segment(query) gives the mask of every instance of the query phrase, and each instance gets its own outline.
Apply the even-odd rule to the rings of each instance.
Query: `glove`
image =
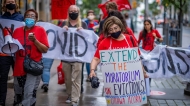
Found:
[[[100,83],[98,80],[99,80],[99,78],[94,76],[91,78],[91,84],[92,88],[98,88]]]

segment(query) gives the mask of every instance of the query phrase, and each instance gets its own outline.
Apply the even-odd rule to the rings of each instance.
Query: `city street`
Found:
[[[183,91],[186,85],[182,83],[181,82],[180,77],[175,76],[171,78],[162,80],[157,80],[153,79],[151,83],[151,90],[154,91],[158,91],[166,93],[163,95],[152,95],[148,97],[148,104],[144,104],[143,106],[190,106],[190,96],[184,96]],[[67,98],[66,89],[64,84],[62,85],[58,85],[57,82],[57,66],[58,66],[60,62],[59,60],[55,60],[53,65],[51,69],[51,78],[48,93],[44,93],[42,89],[40,89],[42,84],[42,81],[38,89],[39,89],[37,93],[37,102],[36,106],[70,106],[70,104],[66,104],[65,102]],[[84,79],[84,83],[83,88],[84,86],[84,91],[81,95],[81,97],[79,101],[79,106],[106,106],[106,101],[103,95],[103,79],[102,74],[100,70],[97,71],[98,76],[100,80],[100,84],[99,88],[95,89],[91,88],[90,82],[86,82],[87,73],[84,69],[84,74],[85,78]],[[183,30],[183,42],[182,46],[186,48],[190,45],[189,40],[190,42],[190,37],[189,32],[190,34],[190,28],[185,27]],[[8,88],[8,90],[6,106],[12,106],[13,102],[14,94],[13,88]],[[137,25],[138,27],[138,32],[142,29],[143,25],[142,23]],[[163,29],[159,28],[159,31],[162,35],[162,30]],[[137,38],[139,33],[135,33],[135,35]]]
[[[181,83],[178,77],[172,77],[172,78],[165,80],[160,81],[162,80],[157,81],[153,80],[151,84],[151,89],[154,90],[164,91],[169,90],[173,90],[176,92],[171,93],[170,97],[174,96],[172,97],[176,98],[172,100],[170,99],[168,99],[163,96],[160,96],[164,99],[162,99],[158,96],[150,96],[148,100],[148,104],[142,105],[145,106],[190,106],[190,97],[184,97],[180,98],[182,95],[183,97],[183,91],[185,87],[185,85]],[[44,93],[42,89],[40,89],[42,84],[43,83],[40,84],[39,89],[37,95],[37,102],[36,106],[71,106],[65,103],[67,97],[65,85],[58,85],[57,83],[57,79],[56,68],[59,64],[60,61],[59,60],[55,60],[53,65],[51,69],[51,74],[50,87],[48,93]],[[87,74],[85,70],[84,73],[84,77],[85,75],[84,82],[84,93],[81,94],[80,102],[79,103],[80,105],[78,106],[106,106],[106,101],[104,97],[103,96],[103,80],[101,71],[99,70],[97,73],[100,80],[100,84],[99,88],[95,89],[91,88],[91,87],[90,83],[85,81],[86,79]],[[14,93],[12,88],[9,88],[8,91],[7,101],[7,105],[5,106],[12,106]]]

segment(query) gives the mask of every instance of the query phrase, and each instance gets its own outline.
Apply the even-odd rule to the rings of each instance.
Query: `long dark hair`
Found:
[[[145,39],[146,39],[147,33],[148,33],[146,29],[145,30],[145,25],[142,33],[142,34],[144,38]],[[153,29],[151,20],[147,19],[145,20],[144,21],[144,25],[146,21],[147,22],[151,25],[150,31],[151,30],[152,32]]]
[[[108,18],[112,16],[114,16],[120,19],[123,24],[124,28],[126,29],[127,27],[127,25],[124,17],[118,10],[114,10],[110,12],[109,11]],[[125,33],[127,33],[127,29],[126,31],[125,29]]]

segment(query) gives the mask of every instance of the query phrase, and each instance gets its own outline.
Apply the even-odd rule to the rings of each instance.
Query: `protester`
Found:
[[[96,76],[94,70],[95,72],[95,70],[97,66],[100,62],[100,56],[99,52],[102,50],[118,49],[121,48],[131,48],[136,46],[133,46],[133,42],[131,40],[129,35],[125,34],[126,29],[123,24],[121,20],[118,18],[114,16],[110,16],[112,17],[107,18],[104,24],[102,32],[104,34],[105,38],[101,43],[96,51],[93,60],[92,58],[91,66],[91,70],[90,77]],[[145,78],[148,77],[145,71],[143,71],[144,73]]]
[[[174,20],[173,23],[172,21],[170,26],[171,30],[169,32],[170,36],[169,37],[169,45],[172,46],[176,46],[177,43],[176,43],[178,31],[175,30],[178,28]]]
[[[31,74],[24,72],[27,70],[24,70],[23,66],[25,57],[28,55],[32,60],[37,62],[41,60],[42,60],[42,53],[46,53],[48,49],[49,46],[46,32],[43,27],[37,26],[35,24],[38,19],[38,14],[35,10],[31,9],[30,9],[25,12],[24,17],[25,25],[27,26],[20,27],[16,29],[15,30],[13,34],[13,38],[18,40],[23,46],[26,49],[24,50],[19,50],[15,55],[15,63],[13,75],[14,77],[14,90],[17,95],[15,97],[15,102],[18,103],[13,105],[15,105],[19,104],[19,106],[21,105],[26,106],[35,106],[36,100],[36,95],[37,89],[39,85],[41,79],[41,75],[35,76]],[[29,35],[30,33],[30,37]]]
[[[112,10],[114,11],[109,12],[107,19],[108,18],[112,16],[115,16],[120,19],[126,29],[125,33],[132,36],[134,38],[134,42],[137,42],[137,41],[132,30],[129,28],[125,22],[125,20],[122,14],[117,10]],[[105,36],[102,34],[101,33],[97,43],[97,48],[99,46],[102,40],[104,40]],[[133,43],[135,44],[137,43]],[[137,46],[138,45],[136,45],[136,46]]]
[[[125,20],[128,27],[132,29],[133,33],[134,32],[133,19],[129,17],[128,13],[124,13],[126,14],[123,16],[125,16]]]
[[[51,67],[53,63],[54,59],[44,58],[43,57],[43,61],[44,67],[42,76],[43,86],[42,84],[41,89],[44,89],[44,92],[48,92],[48,88],[50,79],[50,73]]]
[[[77,106],[78,104],[79,99],[81,91],[83,90],[83,85],[81,85],[81,80],[82,68],[82,64],[84,63],[78,62],[71,62],[62,60],[63,64],[63,70],[65,75],[65,79],[66,91],[68,95],[68,97],[66,101],[66,103],[72,103],[73,106]],[[77,28],[77,30],[83,29],[87,29],[87,27],[86,23],[81,21],[80,16],[80,12],[79,8],[75,5],[71,5],[68,10],[68,18],[67,20],[63,22],[62,27],[68,30],[68,28],[72,27],[73,28]]]
[[[160,42],[164,41],[163,40],[163,39],[159,33],[156,29],[153,29],[151,21],[149,19],[145,20],[144,21],[144,29],[140,32],[138,42],[139,46],[142,39],[142,49],[146,50],[147,51],[151,51],[153,50],[155,45],[154,40],[156,39]],[[151,78],[149,78],[149,83],[151,86]]]
[[[156,29],[153,29],[151,21],[148,19],[144,21],[144,29],[140,32],[138,42],[139,45],[142,39],[142,49],[146,50],[147,51],[151,51],[153,50],[155,45],[154,41],[155,39],[159,41],[160,42],[164,41],[163,40],[163,39],[159,33]]]
[[[5,106],[5,102],[7,93],[7,85],[8,75],[10,68],[11,65],[14,66],[14,62],[13,57],[2,53],[0,49],[0,104],[0,105]],[[9,19],[17,21],[23,21],[24,19],[24,17],[20,14],[19,13],[19,7],[16,1],[17,0],[4,0],[2,6],[3,6],[2,9],[4,13],[1,17],[0,15],[0,19]],[[0,35],[0,48],[4,45],[4,39],[2,35]]]
[[[114,2],[109,1],[109,2],[106,3],[106,10],[109,15],[109,11],[110,12],[114,10],[118,10],[117,4]],[[100,35],[103,27],[104,21],[108,18],[105,18],[105,19],[101,21],[99,26],[98,33]]]
[[[98,32],[92,28],[95,28],[93,27],[99,24],[93,19],[95,19],[95,15],[93,10],[88,10],[87,15],[87,20],[85,21],[87,25],[89,30],[93,30],[96,34]],[[89,77],[90,71],[90,63],[86,63],[86,67],[87,73],[88,76],[86,81],[88,81],[89,83],[90,79]],[[82,75],[83,75],[83,74],[82,73]],[[83,77],[82,76],[82,78],[83,78]]]

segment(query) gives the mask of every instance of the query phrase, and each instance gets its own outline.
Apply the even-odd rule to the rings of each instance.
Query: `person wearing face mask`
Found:
[[[123,24],[121,20],[118,18],[114,16],[110,16],[112,17],[107,18],[105,22],[104,23],[102,33],[104,34],[105,38],[101,43],[97,50],[96,51],[94,57],[91,62],[91,66],[90,69],[91,67],[90,77],[96,76],[95,72],[94,72],[96,68],[100,62],[100,51],[103,50],[120,49],[126,48],[139,47],[137,46],[133,46],[133,44],[129,36],[130,35],[125,34],[125,31],[126,29]],[[146,78],[148,77],[145,71],[143,71],[144,73],[144,77]]]
[[[88,10],[87,15],[87,20],[85,21],[87,25],[89,30],[93,30],[96,34],[98,32],[92,28],[97,25],[99,24],[94,20],[95,18],[94,11],[92,10]],[[86,63],[87,76],[88,74],[89,77],[90,72],[90,63]],[[86,81],[89,82],[90,80],[90,78],[88,77]],[[83,72],[82,75],[83,76]],[[83,78],[84,77],[82,77],[82,78]]]
[[[106,10],[109,15],[109,11],[110,12],[114,10],[118,10],[117,4],[114,2],[110,1],[106,3]],[[103,19],[105,20],[100,21],[99,29],[98,30],[98,34],[100,35],[103,28],[104,21],[108,18]]]
[[[14,61],[13,57],[8,55],[1,52],[1,49],[0,52],[0,106],[5,106],[6,97],[7,93],[7,84],[8,76],[11,64],[13,67],[14,65]],[[3,5],[2,10],[4,13],[1,17],[0,15],[0,19],[9,19],[17,21],[22,21],[24,20],[23,15],[19,14],[19,10],[18,5],[16,1],[17,0],[4,0],[2,5],[2,7]],[[1,34],[0,37],[0,49],[4,44],[4,38]]]
[[[155,28],[154,30],[151,22],[151,20],[147,19],[148,20],[144,20],[144,29],[140,32],[138,42],[139,46],[141,41],[142,41],[142,49],[146,50],[144,51],[149,51],[149,52],[153,50],[155,46],[155,42],[154,44],[155,39],[159,41],[160,43],[161,41],[162,43],[163,39],[159,33]],[[149,78],[149,83],[151,87],[151,78]]]
[[[16,1],[18,0],[4,0],[3,4],[1,5],[3,6],[2,9],[4,13],[1,17],[0,15],[0,18],[5,19],[9,19],[17,21],[23,21],[24,19],[23,15],[19,13],[19,7]]]
[[[72,103],[72,106],[77,106],[79,100],[80,94],[83,90],[82,82],[84,82],[81,79],[82,71],[82,67],[83,63],[79,62],[71,62],[62,60],[63,66],[63,70],[65,75],[65,79],[66,91],[68,95],[68,97],[66,101],[66,103]],[[64,21],[61,27],[62,27],[68,30],[68,28],[77,28],[77,30],[83,29],[87,29],[87,27],[86,23],[81,21],[80,16],[80,12],[79,8],[75,5],[71,5],[68,10],[68,17],[66,21]]]
[[[23,69],[24,58],[28,55],[32,60],[37,62],[41,60],[42,60],[42,53],[46,53],[48,50],[49,46],[45,29],[39,26],[36,26],[35,24],[38,19],[38,13],[33,9],[28,9],[24,14],[24,16],[25,26],[17,28],[13,33],[13,38],[18,40],[23,46],[25,50],[20,50],[15,53],[15,64],[13,73],[14,79],[14,89],[16,96],[15,94],[14,102],[14,106],[18,106],[16,105],[23,106],[35,106],[36,100],[36,95],[37,89],[39,85],[41,79],[41,75],[35,76],[31,74],[25,72],[24,67]]]

